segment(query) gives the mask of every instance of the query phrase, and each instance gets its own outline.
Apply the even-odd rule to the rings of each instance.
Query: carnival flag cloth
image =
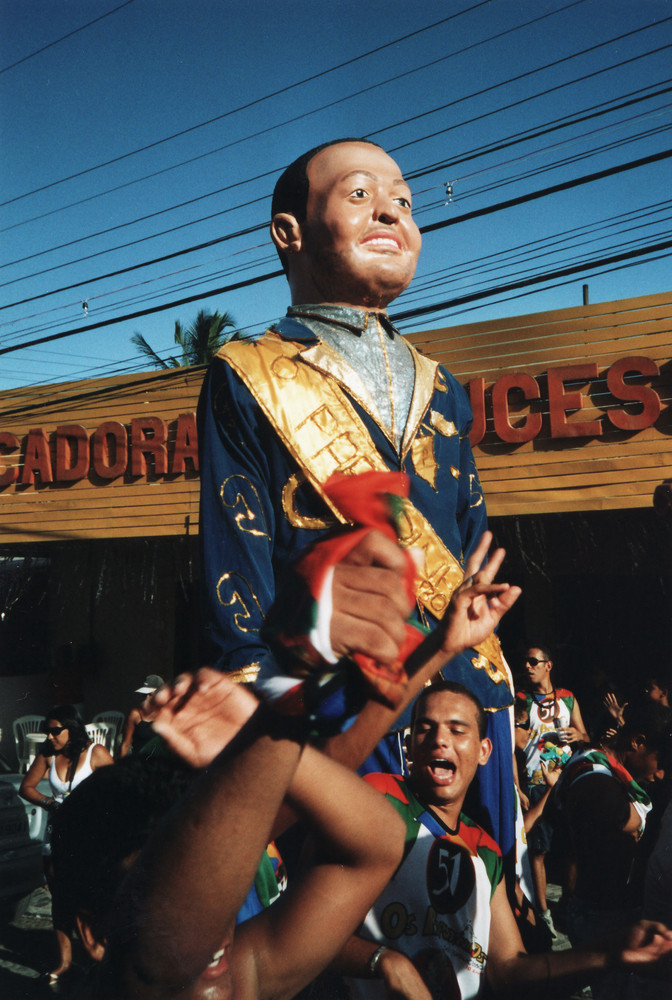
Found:
[[[405,636],[397,660],[386,665],[358,653],[337,660],[328,638],[331,613],[331,583],[335,566],[347,557],[369,532],[375,529],[396,542],[399,537],[398,526],[409,487],[408,478],[401,473],[375,471],[349,476],[338,474],[331,477],[323,487],[331,503],[353,525],[321,539],[305,551],[291,569],[267,618],[264,633],[285,671],[284,681],[274,693],[266,690],[265,695],[276,701],[276,707],[290,714],[308,714],[334,687],[345,685],[353,666],[380,698],[394,707],[401,701],[408,679],[404,669],[404,661],[421,642],[427,630],[416,622],[407,622]],[[405,588],[410,601],[415,599],[416,567],[411,551],[406,551]]]

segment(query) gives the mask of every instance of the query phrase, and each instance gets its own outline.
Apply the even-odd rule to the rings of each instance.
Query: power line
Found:
[[[58,39],[47,44],[41,48],[30,54],[25,56],[16,62],[10,65],[0,69],[0,74],[7,72],[40,54],[52,47],[59,44],[67,39],[112,15],[134,2],[134,0],[126,0],[126,2],[89,22],[77,28]]]
[[[454,218],[444,220],[422,227],[421,232],[426,233],[433,232],[463,222],[535,200],[545,196],[563,191],[611,176],[670,158],[672,154],[672,150],[667,150],[648,156],[561,183],[502,202],[466,213]]]
[[[594,267],[600,267],[630,260],[637,257],[672,249],[672,239],[623,253],[588,261],[581,264],[563,268],[484,290],[452,298],[439,303],[407,310],[390,316],[391,320],[396,323],[430,314],[443,309],[489,297],[494,294],[498,294],[521,288],[539,284],[551,280],[581,273]]]
[[[241,137],[216,148],[189,158],[141,177],[135,178],[105,190],[5,227],[4,232],[35,222],[71,208],[94,201],[98,198],[191,164],[210,156],[304,119],[318,113],[332,108],[381,87],[427,69],[519,30],[585,2],[585,0],[576,0],[568,6],[559,10],[549,11],[524,23],[505,30],[411,69],[405,71],[310,110]],[[208,197],[219,192],[213,192],[200,197]]]
[[[463,222],[528,202],[562,191],[666,159],[672,157],[672,150],[668,150],[578,178],[512,199],[466,213],[456,218],[444,220],[421,228],[421,232],[425,234]],[[223,294],[273,278],[282,276],[283,272],[278,270],[273,272],[244,280],[224,287],[202,292],[179,300],[142,310],[122,316],[35,339],[22,344],[10,346],[0,349],[0,355],[44,343],[127,321],[217,295]],[[649,252],[654,252],[660,245],[654,244]],[[631,252],[621,259],[627,259],[635,252]],[[622,258],[614,257],[614,261]]]
[[[481,0],[470,7],[374,48],[364,53],[305,78],[285,86],[268,94],[195,125],[94,166],[82,170],[0,203],[0,208],[4,206],[90,173],[161,145],[219,121],[278,96],[284,96],[290,91],[369,57],[377,53],[439,26],[445,23],[488,4],[491,0]]]

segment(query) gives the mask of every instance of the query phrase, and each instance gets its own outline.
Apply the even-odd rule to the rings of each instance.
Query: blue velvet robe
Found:
[[[201,517],[200,530],[206,621],[209,632],[220,652],[218,665],[229,672],[255,663],[273,671],[273,655],[259,634],[284,568],[328,527],[329,511],[311,486],[296,480],[300,470],[246,386],[223,358],[216,358],[207,375],[199,404],[199,441],[201,452]],[[469,439],[472,416],[466,392],[444,368],[426,393],[426,403],[413,437],[421,448],[407,447],[401,456],[375,418],[352,395],[348,395],[371,437],[372,444],[389,469],[409,474],[411,499],[462,566],[487,526],[485,505]],[[480,797],[487,814],[478,817],[507,853],[514,844],[512,756],[509,715],[506,711],[488,711],[489,733],[495,749],[489,763],[480,770]],[[483,670],[474,670],[466,653],[444,667],[444,675],[470,687],[488,709],[501,709],[513,702],[512,693],[504,683],[494,684]],[[272,328],[278,335],[303,347],[318,343],[312,331],[294,318],[285,318]],[[387,745],[370,764],[369,770],[400,771],[399,747]],[[418,456],[429,450],[433,476],[420,469]]]

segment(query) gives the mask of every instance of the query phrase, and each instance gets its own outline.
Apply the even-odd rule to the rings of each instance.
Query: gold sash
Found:
[[[334,380],[316,372],[301,356],[301,346],[270,333],[254,342],[231,341],[217,355],[232,368],[251,392],[283,443],[305,476],[341,523],[348,522],[324,493],[323,484],[336,472],[348,475],[372,470],[389,471],[375,447],[363,422],[345,394]],[[452,593],[464,578],[462,567],[423,515],[409,500],[404,500],[404,521],[399,532],[402,545],[421,549],[425,557],[419,572],[417,599],[434,617],[441,618],[448,605]],[[472,658],[474,669],[484,669],[494,682],[509,684],[508,673],[497,637],[494,633],[475,649],[479,655]]]

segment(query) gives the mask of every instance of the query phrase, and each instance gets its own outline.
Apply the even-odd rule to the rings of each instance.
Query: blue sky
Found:
[[[266,229],[272,184],[283,167],[304,149],[338,135],[365,135],[389,149],[411,179],[418,224],[452,223],[426,234],[416,280],[390,314],[446,302],[518,280],[670,240],[670,159],[664,159],[462,222],[461,216],[670,149],[672,0],[385,0],[343,0],[339,3],[195,0],[0,0],[0,113],[2,124],[0,168],[0,350],[195,296],[194,302],[0,355],[0,389],[119,373],[147,367],[129,340],[136,329],[162,354],[171,354],[175,319],[189,322],[200,308],[230,310],[240,328],[259,330],[283,313],[288,302],[285,281],[279,277],[218,295],[209,292],[278,269]],[[577,275],[452,306],[401,323],[402,330],[429,328],[577,305],[587,281],[592,303],[665,291],[672,287],[669,247],[605,272],[598,264]],[[452,183],[452,200],[446,203],[445,184]]]

